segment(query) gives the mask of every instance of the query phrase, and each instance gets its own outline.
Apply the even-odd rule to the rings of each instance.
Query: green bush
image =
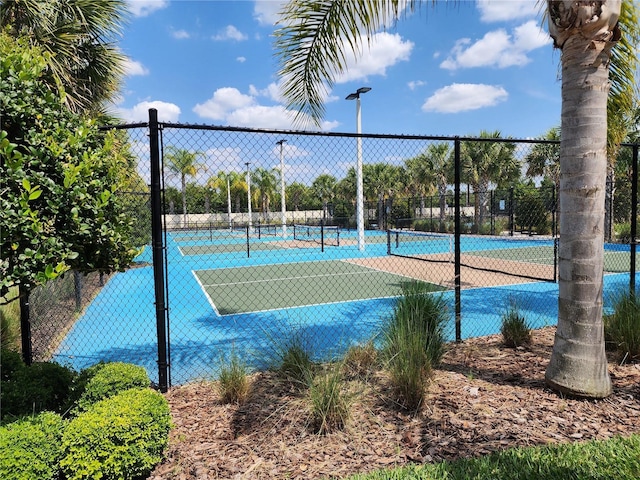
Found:
[[[640,300],[637,295],[632,295],[626,292],[619,296],[615,303],[613,314],[604,317],[605,338],[610,345],[612,345],[619,354],[623,362],[634,361],[640,359]]]
[[[512,304],[502,316],[501,321],[501,332],[503,339],[503,341],[506,346],[515,348],[531,342],[531,330],[529,325],[523,315],[521,315],[517,307]]]
[[[0,450],[2,454],[0,458],[0,477],[4,480],[45,480],[57,478],[58,466],[61,452],[60,445],[64,423],[60,416],[51,412],[44,412],[34,417],[22,419],[0,428]]]
[[[397,300],[393,314],[383,327],[383,351],[393,387],[397,395],[397,402],[406,409],[414,410],[419,408],[424,398],[427,384],[433,368],[438,365],[445,351],[445,337],[444,330],[448,317],[446,305],[441,295],[434,295],[432,285],[419,282],[411,282],[403,285],[401,297]]]
[[[4,419],[10,415],[15,417],[36,413],[47,410],[58,412],[62,412],[66,404],[70,389],[76,374],[72,369],[55,363],[44,362],[16,368],[10,378],[1,382],[0,401],[0,416]]]
[[[20,353],[3,347],[0,351],[0,380],[5,381],[9,381],[16,375],[18,370],[26,367],[22,360]]]
[[[78,382],[75,387],[74,395],[79,395],[77,402],[77,410],[82,411],[87,410],[90,406],[99,401],[110,397],[126,390],[133,388],[145,388],[149,387],[151,383],[145,369],[142,367],[127,363],[119,362],[113,362],[111,363],[101,363],[87,369],[86,373],[80,375]]]
[[[168,402],[161,394],[150,389],[134,388],[125,391],[94,404],[90,409],[71,420],[64,432],[62,439],[62,457],[60,461],[61,472],[66,480],[95,479],[124,479],[145,478],[161,459],[168,442],[168,433],[171,426]]]

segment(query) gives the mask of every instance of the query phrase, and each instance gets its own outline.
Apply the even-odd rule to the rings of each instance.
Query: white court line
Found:
[[[205,288],[205,287],[200,280],[195,270],[190,271],[194,276],[197,282],[200,286],[208,301],[211,306],[216,314],[216,315],[221,316],[215,304]]]

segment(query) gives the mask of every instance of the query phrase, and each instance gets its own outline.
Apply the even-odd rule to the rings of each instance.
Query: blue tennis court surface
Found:
[[[194,271],[201,271],[300,262],[317,262],[382,257],[387,255],[387,243],[379,240],[383,233],[373,232],[364,252],[347,243],[340,247],[288,249],[253,249],[249,258],[233,250],[216,254],[204,253],[184,254],[184,246],[197,246],[202,240],[193,238],[176,242],[169,234],[167,256],[168,260],[170,364],[171,382],[175,385],[199,379],[215,377],[221,359],[233,349],[252,367],[261,368],[268,364],[268,351],[274,349],[274,342],[295,333],[303,336],[310,344],[311,351],[322,357],[343,352],[350,346],[370,339],[375,336],[382,322],[392,313],[395,297],[389,296],[313,304],[301,303],[290,307],[221,315],[217,313]],[[100,361],[128,361],[145,367],[152,379],[157,378],[157,353],[153,274],[152,266],[144,266],[114,275],[108,282],[61,342],[53,359],[80,369]],[[534,329],[556,323],[558,285],[551,282],[528,282],[510,285],[462,290],[462,338],[499,333],[501,315],[514,300]],[[616,292],[628,285],[628,274],[605,275],[605,292]],[[451,320],[448,333],[450,340],[454,338],[453,291],[441,292],[449,305]],[[139,260],[150,262],[151,253],[148,247]],[[487,249],[496,248],[495,243],[487,242]]]

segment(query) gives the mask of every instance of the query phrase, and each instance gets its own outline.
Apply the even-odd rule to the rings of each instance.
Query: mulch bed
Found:
[[[167,394],[175,427],[172,431],[166,459],[152,472],[151,479],[300,479],[336,477],[396,466],[477,456],[513,447],[609,438],[618,435],[626,436],[640,431],[640,365],[609,365],[615,393],[602,401],[564,398],[545,387],[544,373],[551,352],[555,327],[534,331],[531,346],[517,349],[504,348],[498,335],[472,339],[451,346],[430,385],[427,401],[419,412],[407,413],[393,403],[384,373],[374,372],[364,381],[353,381],[350,386],[358,392],[349,422],[344,430],[318,436],[311,427],[305,395],[269,371],[252,375],[252,395],[243,406],[221,404],[213,383],[199,383],[173,388]]]

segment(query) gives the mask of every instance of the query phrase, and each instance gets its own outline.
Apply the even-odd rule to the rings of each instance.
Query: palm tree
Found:
[[[409,175],[414,181],[423,186],[430,186],[435,184],[437,188],[439,200],[439,215],[440,231],[444,231],[447,186],[452,180],[453,173],[452,150],[451,145],[447,143],[433,143],[428,146],[426,151],[420,154],[416,157],[405,162],[409,171]],[[421,201],[421,208],[424,206]]]
[[[191,152],[185,149],[180,149],[173,146],[169,146],[165,149],[164,156],[164,160],[170,174],[180,177],[181,185],[183,212],[183,224],[186,229],[187,225],[187,212],[186,189],[186,178],[189,176],[195,176],[199,171],[206,170],[203,164],[198,163],[197,160],[201,153],[199,152]]]
[[[562,138],[560,159],[561,173],[560,200],[563,206],[560,215],[560,283],[558,328],[552,356],[546,376],[548,384],[559,391],[587,397],[604,397],[611,392],[611,384],[607,370],[602,323],[602,301],[604,190],[606,174],[607,95],[609,90],[608,75],[612,49],[621,36],[618,21],[621,10],[621,0],[547,0],[547,11],[550,32],[556,47],[562,50]],[[412,9],[418,2],[401,2],[397,0],[370,2],[339,0],[292,0],[282,9],[281,26],[275,33],[275,51],[281,65],[283,92],[289,107],[298,111],[298,119],[308,116],[317,122],[322,118],[327,90],[332,87],[335,76],[344,72],[347,64],[341,46],[346,45],[356,53],[363,47],[364,39],[370,39],[381,26],[396,20],[401,9],[408,5]],[[638,33],[639,24],[625,23],[626,30]],[[617,77],[611,79],[634,84],[633,72],[631,78]],[[622,21],[629,22],[629,16],[622,15]]]
[[[510,183],[520,177],[520,164],[514,155],[515,145],[511,143],[479,140],[462,142],[461,152],[462,174],[463,181],[472,187],[474,192],[474,204],[476,227],[478,233],[483,226],[485,212],[487,208],[489,187],[492,182],[499,186]],[[482,131],[478,138],[487,139],[500,139],[500,132],[496,131],[492,132]]]
[[[126,56],[117,48],[115,41],[120,34],[127,15],[127,4],[125,0],[5,0],[0,3],[0,25],[7,28],[12,36],[27,38],[32,45],[37,45],[50,55],[47,60],[54,79],[65,89],[67,106],[74,112],[100,113],[104,101],[112,98],[118,91],[125,67]]]
[[[231,227],[231,216],[232,210],[231,197],[230,178],[230,174],[221,170],[217,175],[210,178],[207,183],[207,187],[213,189],[217,193],[220,198],[227,198],[227,221]]]
[[[327,174],[321,174],[312,182],[311,189],[314,195],[322,201],[323,217],[325,220],[328,215],[328,204],[334,198],[337,181],[334,176]]]
[[[271,198],[275,196],[276,191],[277,181],[275,170],[267,170],[261,167],[257,167],[251,174],[251,180],[252,190],[255,186],[255,195],[259,195],[261,208],[264,219],[267,220],[269,215]]]
[[[375,164],[368,164],[363,166],[363,178],[365,198],[375,198],[377,202],[378,222],[378,229],[385,229],[385,213],[386,207],[391,208],[395,194],[401,186],[401,168],[385,163],[377,163]],[[385,199],[388,199],[389,203],[385,207]]]
[[[609,67],[612,49],[621,36],[618,22],[621,6],[619,1],[610,0],[606,2],[548,2],[549,28],[555,47],[562,50],[562,99],[560,161],[560,203],[559,286],[558,325],[551,359],[546,371],[546,382],[553,388],[569,394],[596,398],[608,396],[612,389],[607,367],[602,317],[604,212],[607,165],[607,100],[609,89]]]

